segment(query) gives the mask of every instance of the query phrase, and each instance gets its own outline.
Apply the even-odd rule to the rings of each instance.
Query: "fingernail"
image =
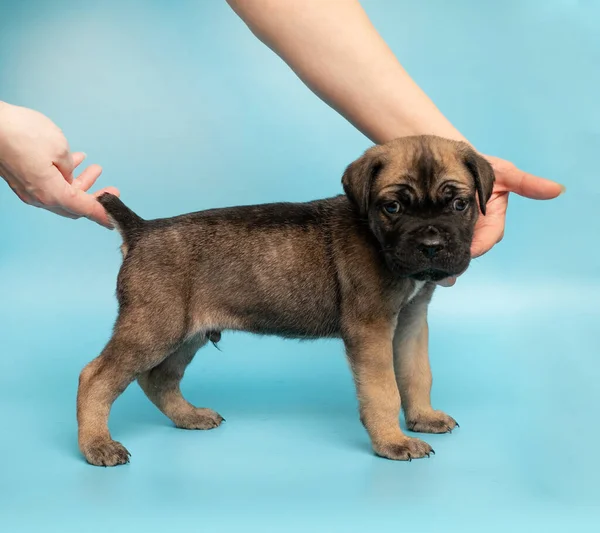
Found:
[[[562,185],[563,184],[560,184],[561,192],[559,196],[565,193],[566,191],[566,186]]]

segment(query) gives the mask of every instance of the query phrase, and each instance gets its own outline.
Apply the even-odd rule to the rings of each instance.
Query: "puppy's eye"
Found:
[[[461,198],[457,198],[453,201],[452,205],[454,210],[457,211],[465,211],[469,204],[468,200],[466,200]]]
[[[399,213],[400,209],[400,203],[396,201],[392,202],[390,202],[383,205],[382,207],[385,212],[389,214],[395,214]]]

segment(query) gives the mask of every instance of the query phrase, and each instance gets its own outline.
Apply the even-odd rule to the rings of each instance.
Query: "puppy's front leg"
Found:
[[[451,417],[443,412],[432,408],[430,399],[432,380],[428,351],[427,300],[422,300],[404,309],[398,318],[398,323],[394,337],[394,363],[398,388],[403,400],[403,407],[407,426],[410,431],[428,433],[440,433],[451,432],[457,425],[456,421]]]
[[[428,456],[433,451],[428,444],[418,439],[408,437],[402,433],[399,423],[401,401],[394,373],[393,356],[393,325],[385,321],[381,323],[355,324],[344,337],[348,356],[353,373],[359,401],[361,421],[369,433],[374,451],[379,456],[396,460],[408,460]]]

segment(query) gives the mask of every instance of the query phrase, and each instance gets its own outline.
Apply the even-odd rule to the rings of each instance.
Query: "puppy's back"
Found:
[[[160,301],[162,308],[182,308],[191,311],[190,324],[209,321],[217,329],[241,329],[254,332],[296,337],[317,337],[337,335],[339,331],[339,299],[338,274],[331,244],[331,227],[339,218],[340,207],[348,200],[342,197],[305,203],[282,203],[215,209],[163,219],[145,220],[136,215],[116,197],[106,194],[99,199],[123,237],[124,262],[120,271],[117,291],[120,301]]]

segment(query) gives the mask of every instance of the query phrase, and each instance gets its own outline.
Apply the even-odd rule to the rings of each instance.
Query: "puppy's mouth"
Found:
[[[460,254],[448,255],[445,257],[427,261],[420,257],[405,259],[395,253],[389,253],[384,256],[390,269],[396,276],[421,281],[438,282],[445,279],[460,275],[467,269],[470,261],[468,254]]]
[[[419,281],[426,281],[437,282],[441,280],[452,276],[452,274],[446,271],[430,268],[410,275],[409,278]]]

